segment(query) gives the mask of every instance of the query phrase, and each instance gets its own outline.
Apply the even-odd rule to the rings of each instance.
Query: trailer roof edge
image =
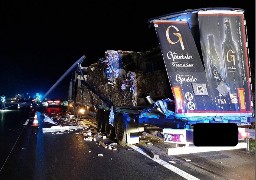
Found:
[[[212,13],[216,13],[220,11],[225,12],[223,11],[227,12],[232,11],[232,12],[243,13],[244,11],[244,9],[240,8],[223,7],[222,7],[211,7],[207,8],[191,9],[183,10],[185,11],[180,11],[164,15],[153,18],[150,18],[147,22],[151,24],[154,20],[164,20],[176,17],[177,16],[188,14],[196,13],[203,11],[209,11],[207,12],[211,11]]]

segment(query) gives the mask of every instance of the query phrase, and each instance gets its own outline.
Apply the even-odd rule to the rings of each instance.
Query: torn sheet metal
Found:
[[[169,110],[170,106],[168,108],[168,104],[173,103],[173,101],[171,99],[167,98],[168,99],[160,100],[156,101],[151,107],[144,110],[142,112],[139,117],[140,118],[146,117],[147,118],[154,118],[159,119],[161,117],[160,114],[165,115],[166,118],[170,117],[174,115],[174,110],[173,112],[170,108]]]
[[[49,122],[48,123],[56,125],[57,123],[53,121],[54,120],[50,117],[46,115],[44,115],[45,117],[43,121],[45,122]]]

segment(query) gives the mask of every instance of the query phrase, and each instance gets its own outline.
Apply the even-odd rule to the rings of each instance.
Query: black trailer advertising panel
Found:
[[[163,57],[170,84],[171,84],[176,103],[176,113],[180,113],[195,112],[203,111],[216,110],[214,105],[208,95],[207,80],[205,74],[204,68],[195,43],[187,22],[183,21],[155,20],[154,19],[153,23],[159,39]]]
[[[217,113],[224,115],[230,115],[240,113],[252,113],[249,63],[247,50],[243,11],[239,10],[199,10],[175,16],[168,16],[161,19],[156,19],[151,21],[154,25],[159,41],[170,84],[175,98],[176,106],[176,113],[181,114],[193,113],[195,115],[202,113],[208,113],[212,116]]]

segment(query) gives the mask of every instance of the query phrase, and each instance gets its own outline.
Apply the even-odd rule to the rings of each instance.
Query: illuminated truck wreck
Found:
[[[74,106],[74,112],[79,116],[79,108],[85,108],[89,110],[96,109],[96,118],[99,130],[106,133],[108,137],[115,138],[119,144],[131,144],[139,142],[140,133],[148,129],[160,128],[167,142],[186,144],[192,141],[193,131],[193,125],[200,123],[234,123],[240,126],[252,124],[253,117],[249,62],[244,15],[243,9],[219,8],[208,8],[204,9],[189,10],[151,19],[150,24],[154,27],[158,37],[160,46],[150,51],[144,52],[139,52],[115,50],[109,50],[105,52],[105,57],[87,67],[82,67],[80,63],[70,84],[69,97]]]

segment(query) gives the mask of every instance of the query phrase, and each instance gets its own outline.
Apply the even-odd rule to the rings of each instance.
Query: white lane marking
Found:
[[[5,166],[9,158],[12,153],[12,152],[16,145],[21,135],[22,134],[25,127],[23,127],[20,133],[13,146],[9,153],[2,166],[0,170],[0,175]]]
[[[133,149],[147,157],[152,160],[158,163],[168,169],[172,171],[182,177],[188,180],[200,180],[194,176],[193,176],[182,170],[172,165],[161,159],[156,159],[152,158],[149,156],[138,147],[134,145],[129,145],[129,147]]]
[[[22,125],[26,125],[24,126],[28,125],[29,119],[27,119],[27,121]]]

